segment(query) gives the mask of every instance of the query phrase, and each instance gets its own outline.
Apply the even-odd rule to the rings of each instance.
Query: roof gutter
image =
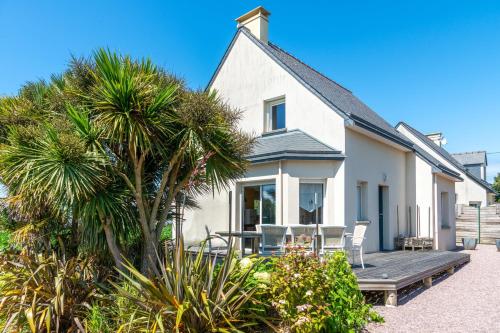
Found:
[[[379,136],[383,138],[393,142],[409,150],[413,150],[413,146],[412,143],[396,136],[390,133],[351,114],[350,117],[351,117],[350,121],[344,123],[348,127],[352,127],[356,126],[366,130]]]

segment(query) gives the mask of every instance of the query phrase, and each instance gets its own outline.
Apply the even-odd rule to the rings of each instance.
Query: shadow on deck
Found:
[[[427,288],[432,285],[432,276],[446,271],[450,274],[453,274],[455,267],[459,266],[470,261],[470,255],[462,253],[447,251],[393,251],[391,252],[379,252],[364,255],[365,268],[364,270],[358,265],[354,266],[353,270],[357,277],[360,289],[367,291],[384,291],[384,296],[385,304],[389,306],[397,306],[397,291],[414,283],[422,280]]]

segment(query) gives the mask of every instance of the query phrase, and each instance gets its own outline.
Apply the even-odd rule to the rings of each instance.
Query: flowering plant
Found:
[[[275,269],[271,277],[270,292],[271,304],[281,322],[282,332],[306,333],[313,332],[355,332],[361,330],[365,324],[371,321],[382,321],[381,317],[371,310],[371,306],[365,303],[364,297],[359,289],[356,277],[352,271],[345,252],[339,251],[319,259],[315,254],[298,247],[290,247],[286,255],[277,259],[275,263]]]
[[[327,318],[332,315],[328,308],[327,295],[323,286],[326,277],[325,272],[325,264],[318,257],[311,253],[301,250],[291,250],[285,255],[277,260],[275,270],[271,278],[271,304],[276,311],[282,322],[281,325],[284,330],[290,330],[293,332],[318,332],[323,329]]]

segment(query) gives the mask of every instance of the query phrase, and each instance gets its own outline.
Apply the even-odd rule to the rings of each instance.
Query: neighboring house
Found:
[[[486,169],[488,164],[487,159],[486,151],[477,151],[475,152],[468,152],[451,154],[453,158],[454,158],[461,164],[472,174],[478,178],[483,179],[481,180],[486,180]]]
[[[457,154],[453,155],[447,152],[439,143],[434,134],[426,136],[406,123],[400,122],[396,127],[398,131],[403,134],[416,145],[431,155],[448,168],[459,174],[464,181],[456,184],[455,193],[455,203],[459,205],[486,206],[493,203],[495,192],[491,185],[485,180],[486,170],[486,152]],[[468,167],[469,163],[475,167],[471,169]],[[462,162],[468,163],[465,166]]]
[[[220,230],[255,230],[257,224],[276,224],[281,225],[318,223],[346,226],[352,232],[355,221],[371,221],[366,236],[365,251],[370,252],[394,248],[394,238],[399,234],[435,238],[435,248],[450,249],[455,247],[455,182],[461,182],[460,174],[423,149],[417,146],[362,102],[347,89],[318,72],[268,40],[268,11],[260,7],[237,19],[238,29],[207,88],[216,91],[231,105],[242,111],[241,129],[258,135],[257,143],[249,157],[251,164],[245,177],[237,181],[228,191],[199,198],[199,209],[186,212],[183,230],[187,242],[197,242],[205,237],[205,225],[213,232]]]

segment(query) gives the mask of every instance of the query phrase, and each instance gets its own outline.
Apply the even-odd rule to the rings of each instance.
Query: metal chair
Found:
[[[342,250],[345,248],[345,226],[331,226],[321,225],[320,228],[322,237],[321,244],[321,253],[325,253],[329,251],[333,251]]]
[[[316,227],[315,225],[308,225],[297,224],[293,225],[290,225],[291,236],[291,240],[294,245],[299,245],[308,248],[313,249],[314,239]]]
[[[205,226],[205,230],[207,235],[206,242],[207,240],[208,250],[209,254],[224,255],[226,254],[229,248],[229,241],[224,238],[220,236],[215,234],[211,234],[210,230],[206,224]]]
[[[258,225],[257,227],[262,232],[260,247],[260,251],[262,255],[271,254],[279,254],[284,252],[284,247],[286,240],[286,232],[289,226],[273,225]]]
[[[355,260],[354,252],[356,251],[359,253],[361,264],[363,269],[365,268],[363,260],[363,243],[366,238],[365,237],[366,230],[368,226],[369,222],[357,222],[355,225],[354,230],[352,234],[346,234],[347,237],[351,238],[351,243],[350,248],[352,259],[352,263],[354,266]]]

